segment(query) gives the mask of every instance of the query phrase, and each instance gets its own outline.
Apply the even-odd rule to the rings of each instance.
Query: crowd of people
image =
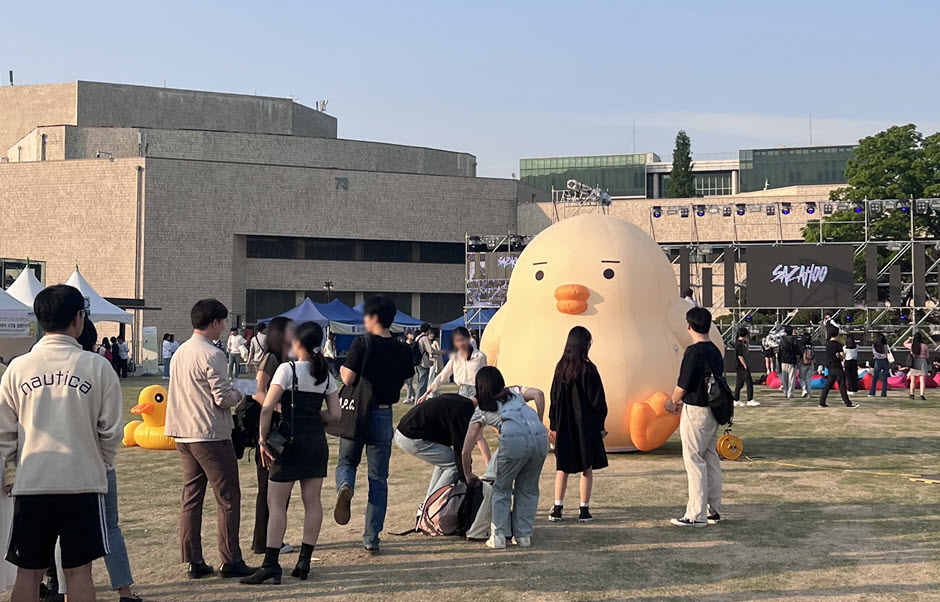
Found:
[[[468,329],[456,328],[446,364],[432,330],[425,325],[408,341],[391,334],[396,307],[386,295],[369,298],[362,307],[365,335],[355,339],[337,370],[335,344],[318,324],[275,317],[247,340],[233,328],[224,352],[219,342],[228,322],[228,309],[214,298],[198,301],[191,310],[192,336],[180,344],[167,332],[162,347],[169,380],[165,433],[175,440],[182,478],[179,536],[180,558],[193,580],[216,573],[204,555],[201,530],[206,490],[211,485],[217,506],[218,574],[251,585],[282,582],[281,556],[294,550],[285,540],[288,505],[297,482],[304,515],[298,558],[290,576],[306,581],[323,521],[322,487],[330,466],[326,432],[354,412],[353,429],[341,436],[334,470],[336,494],[332,517],[340,526],[350,523],[360,463],[365,452],[367,488],[362,546],[369,554],[379,553],[385,524],[392,445],[433,467],[425,499],[456,482],[481,488],[484,501],[465,536],[495,549],[530,547],[539,507],[539,481],[551,444],[555,455],[554,499],[546,519],[562,521],[569,476],[579,475],[577,521],[590,522],[594,471],[608,466],[604,443],[607,406],[602,379],[590,356],[593,335],[583,326],[571,328],[556,366],[549,396],[548,428],[544,427],[546,393],[532,386],[507,386],[498,368],[489,365]],[[7,560],[18,567],[12,601],[36,600],[48,572],[57,590],[78,601],[95,599],[90,563],[103,556],[120,602],[135,602],[130,564],[118,520],[115,460],[122,433],[123,397],[112,354],[121,356],[122,338],[95,343],[97,332],[85,314],[83,296],[71,286],[55,285],[38,294],[33,309],[45,335],[30,352],[14,361],[0,379],[0,457],[17,471],[4,471],[6,499],[0,500],[0,517],[12,515]],[[692,344],[685,351],[667,412],[682,416],[679,429],[688,484],[686,511],[670,523],[678,527],[702,527],[720,522],[722,479],[716,445],[720,420],[710,386],[724,373],[723,352],[710,341],[711,313],[695,306],[685,315]],[[847,407],[857,407],[848,397],[857,387],[857,343],[829,324],[825,363],[827,373],[820,406],[836,383]],[[780,371],[785,398],[794,396],[797,374],[807,384],[817,363],[813,341],[786,326],[771,360]],[[241,492],[237,454],[247,435],[256,459],[258,485],[251,551],[264,555],[260,568],[246,564],[240,544]],[[735,405],[755,406],[746,329],[737,340]],[[924,379],[930,355],[919,334],[904,343],[912,357],[909,374]],[[882,336],[874,341],[874,379],[884,383],[892,355]],[[413,408],[394,427],[392,413],[406,382],[416,377]],[[245,359],[257,382],[257,393],[247,398],[235,386],[240,364],[232,355]],[[441,386],[453,379],[458,393],[440,395]],[[341,387],[355,388],[358,406]],[[486,433],[494,434],[498,447],[491,451]],[[479,450],[483,463],[474,469],[474,450]]]

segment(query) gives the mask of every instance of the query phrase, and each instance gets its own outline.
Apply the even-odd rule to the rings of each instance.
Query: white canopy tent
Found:
[[[133,315],[106,300],[93,289],[84,278],[77,267],[65,284],[76,287],[89,302],[89,317],[92,322],[115,322],[127,324],[133,324]]]
[[[28,265],[21,272],[14,282],[9,286],[6,292],[16,300],[32,309],[34,298],[44,287],[36,277],[34,272]]]
[[[7,363],[13,357],[28,352],[35,340],[36,326],[31,307],[22,303],[0,288],[0,354]]]

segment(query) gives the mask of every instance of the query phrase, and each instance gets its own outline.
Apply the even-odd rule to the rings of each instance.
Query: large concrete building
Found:
[[[0,88],[0,215],[5,226],[0,237],[0,257],[45,262],[45,283],[64,282],[77,264],[88,281],[105,297],[143,301],[154,310],[139,310],[134,336],[143,324],[180,335],[190,329],[188,312],[195,299],[212,296],[223,301],[242,324],[278,313],[308,296],[323,300],[328,295],[353,305],[372,292],[390,293],[402,310],[436,323],[461,315],[464,301],[464,239],[466,231],[503,232],[516,229],[516,208],[520,201],[546,201],[549,195],[513,179],[478,178],[473,154],[337,138],[337,119],[288,99],[98,83],[83,82]]]

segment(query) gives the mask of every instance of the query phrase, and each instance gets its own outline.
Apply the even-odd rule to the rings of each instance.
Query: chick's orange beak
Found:
[[[142,415],[151,413],[155,408],[154,404],[150,403],[139,403],[130,410],[132,414]]]
[[[574,284],[560,285],[555,291],[554,295],[556,299],[556,306],[559,312],[574,315],[583,313],[587,308],[587,300],[590,294],[589,290],[585,286]]]

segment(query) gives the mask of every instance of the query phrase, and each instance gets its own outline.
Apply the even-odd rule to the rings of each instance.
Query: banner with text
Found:
[[[809,244],[761,247],[753,246],[746,249],[747,278],[746,283],[746,305],[753,307],[815,307],[832,308],[854,307],[853,249],[851,245],[818,246]]]

